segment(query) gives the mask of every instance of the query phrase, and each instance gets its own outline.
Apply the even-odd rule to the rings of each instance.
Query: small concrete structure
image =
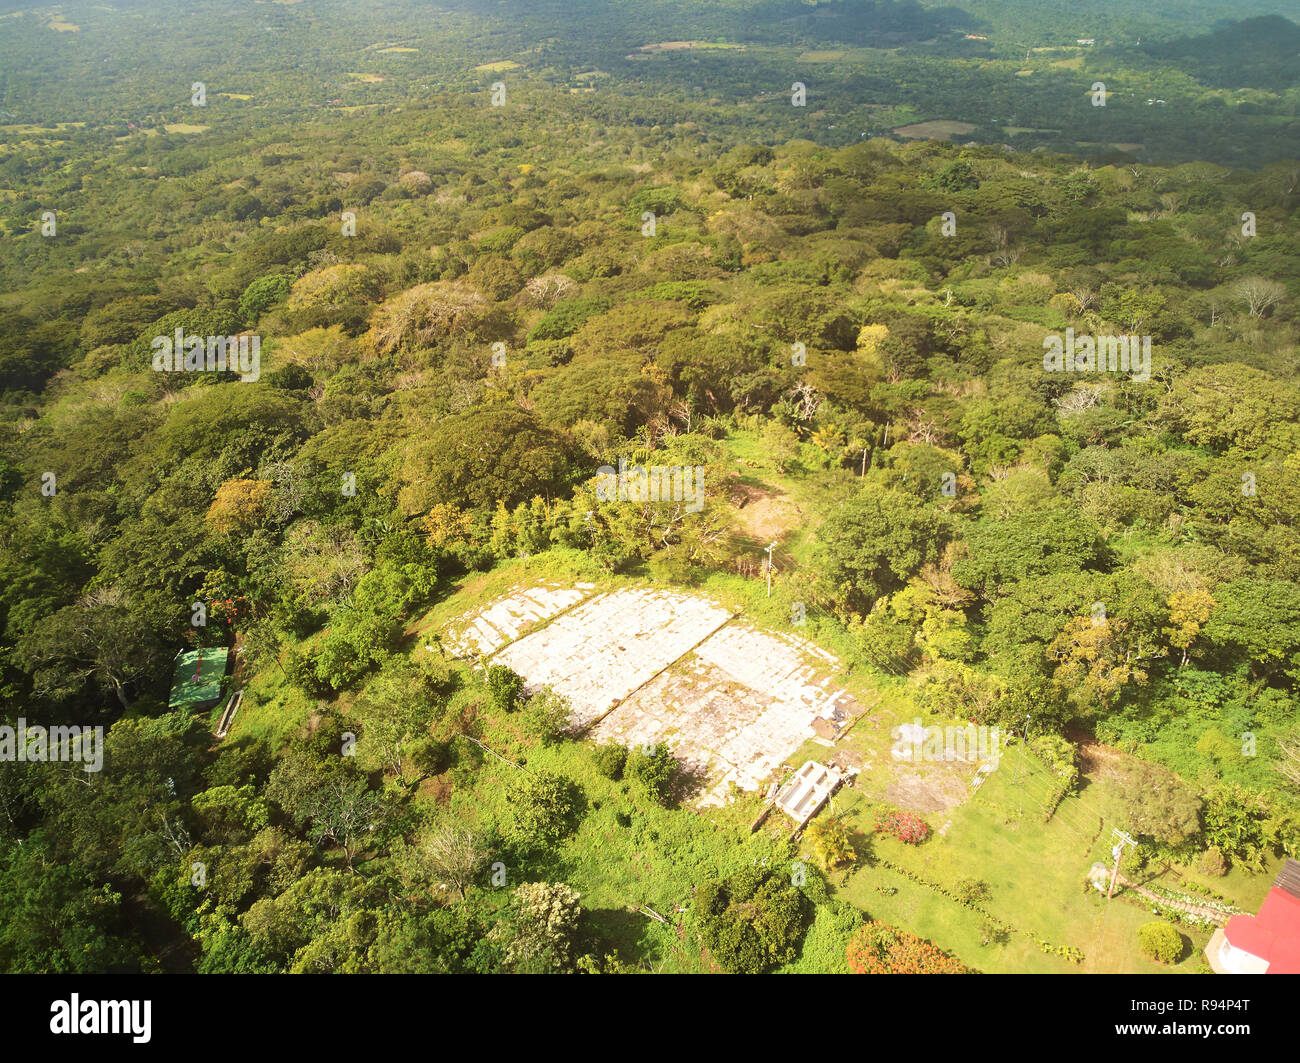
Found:
[[[775,799],[775,805],[797,822],[801,827],[809,821],[829,798],[842,780],[840,772],[835,768],[808,760],[778,792]]]
[[[214,733],[216,738],[221,739],[225,738],[242,704],[243,690],[241,689],[230,698],[219,722],[217,729]]]

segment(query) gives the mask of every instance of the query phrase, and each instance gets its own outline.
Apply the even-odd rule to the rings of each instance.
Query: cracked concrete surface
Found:
[[[454,656],[461,657],[488,655],[519,637],[526,628],[552,617],[580,601],[590,593],[592,585],[580,584],[573,587],[541,586],[511,592],[448,627],[443,641]]]
[[[550,587],[517,591],[459,622],[460,642],[496,651],[491,663],[505,664],[524,677],[529,690],[548,684],[571,699],[574,725],[594,741],[616,741],[629,746],[666,742],[700,785],[700,805],[725,804],[732,786],[744,791],[759,791],[775,769],[810,737],[836,734],[864,708],[826,674],[839,669],[838,659],[803,638],[760,629],[733,618],[726,609],[703,596],[648,588],[625,588],[584,598],[589,590]],[[547,618],[543,627],[512,641],[509,635]]]

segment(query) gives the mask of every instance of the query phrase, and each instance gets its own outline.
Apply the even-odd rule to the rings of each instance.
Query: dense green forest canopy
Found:
[[[466,582],[539,556],[599,579],[632,575],[682,586],[756,585],[755,544],[733,499],[746,456],[816,499],[816,548],[786,559],[778,594],[810,605],[813,634],[844,648],[847,666],[943,716],[1014,728],[1028,718],[1064,761],[1084,738],[1131,752],[1179,800],[1133,812],[1148,859],[1254,869],[1300,848],[1297,687],[1300,682],[1300,181],[1290,60],[1279,50],[1253,80],[1216,61],[1215,33],[1243,50],[1294,25],[1267,19],[1220,26],[1224,8],[1191,2],[1148,23],[1119,10],[1099,29],[1077,9],[875,3],[667,5],[212,4],[170,15],[147,3],[30,10],[0,20],[0,706],[3,723],[105,725],[105,770],[93,779],[0,760],[0,970],[548,971],[641,969],[676,955],[620,910],[587,911],[570,882],[602,838],[629,837],[662,868],[640,902],[683,911],[695,890],[694,935],[726,970],[770,970],[796,962],[805,934],[842,960],[862,915],[829,894],[821,873],[791,887],[786,843],[697,817],[667,749],[596,750],[565,733],[563,700],[439,654],[420,618]],[[176,650],[236,640],[251,730],[218,744],[207,719],[166,709]],[[706,468],[707,501],[698,513],[601,500],[592,478],[620,461]],[[1045,339],[1130,335],[1150,346],[1146,373],[1045,370]],[[160,337],[256,337],[258,373],[154,371]],[[1048,48],[1064,32],[1117,39],[1018,77],[1021,61],[962,50],[985,21]],[[920,120],[970,122],[965,144],[884,135]],[[504,892],[485,888],[496,864],[530,872]],[[1131,18],[1164,44],[1118,43]],[[1121,94],[1104,109],[1087,102],[1099,78]],[[688,39],[699,47],[635,53],[645,45]],[[794,80],[807,81],[807,108],[790,106]]]
[[[79,155],[195,122],[190,85],[204,82],[229,124],[250,128],[348,115],[480,90],[505,73],[512,90],[591,95],[587,109],[625,125],[694,125],[710,137],[772,143],[796,137],[843,145],[924,120],[961,123],[951,136],[1098,156],[1121,151],[1147,162],[1205,161],[1248,166],[1295,156],[1297,87],[1285,46],[1300,12],[1291,6],[1187,4],[1161,15],[1139,6],[999,4],[989,9],[920,5],[910,0],[805,3],[792,0],[694,5],[582,2],[426,3],[404,0],[358,5],[336,0],[286,5],[217,0],[181,14],[147,3],[108,6],[79,1],[48,10],[19,8],[0,20],[0,51],[18,58],[0,67],[0,119],[25,133],[21,145],[27,166],[39,165],[32,149],[63,166],[61,145],[76,143]],[[786,107],[793,82],[807,85],[807,109]],[[1088,92],[1099,79],[1110,91],[1106,107],[1090,106]],[[1251,73],[1236,78],[1222,68],[1237,55]]]

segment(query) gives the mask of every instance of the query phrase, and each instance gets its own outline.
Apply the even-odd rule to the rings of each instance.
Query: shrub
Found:
[[[930,829],[927,823],[918,816],[912,813],[882,810],[876,815],[875,832],[887,834],[906,844],[919,845],[927,839]]]
[[[981,940],[982,946],[995,945],[1001,946],[1007,944],[1010,938],[1010,930],[1004,925],[991,918],[983,919],[980,926]]]
[[[638,748],[629,752],[624,767],[625,776],[644,785],[652,798],[662,804],[669,798],[680,772],[679,765],[666,744],[660,743],[647,748]]]
[[[535,694],[529,699],[526,716],[530,728],[540,739],[543,745],[552,745],[559,741],[570,727],[571,705],[569,699],[547,686]]]
[[[1221,877],[1227,873],[1227,862],[1221,850],[1216,846],[1211,846],[1201,856],[1198,863],[1198,868],[1201,873],[1215,877]]]
[[[612,780],[617,781],[622,778],[628,754],[628,750],[623,746],[616,743],[608,743],[596,747],[593,751],[593,760],[597,771],[603,776]]]
[[[954,885],[954,893],[961,902],[968,904],[978,904],[989,899],[990,892],[987,882],[969,877],[962,877]]]
[[[1154,961],[1166,964],[1177,962],[1183,951],[1183,938],[1177,929],[1168,922],[1157,920],[1143,925],[1138,931],[1139,948],[1143,954]]]
[[[491,665],[487,670],[485,679],[493,708],[498,711],[511,712],[517,708],[524,686],[524,680],[506,665]]]
[[[825,873],[838,867],[850,865],[857,859],[846,828],[839,819],[823,819],[810,824],[805,833],[805,838],[810,842],[815,862]]]

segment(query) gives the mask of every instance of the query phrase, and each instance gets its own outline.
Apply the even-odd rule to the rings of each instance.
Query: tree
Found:
[[[703,884],[696,889],[694,909],[701,940],[721,967],[730,973],[763,973],[794,959],[812,916],[812,905],[789,880],[774,870],[754,864],[724,879]]]
[[[1283,831],[1289,827],[1291,845],[1295,844],[1296,827],[1279,814],[1269,794],[1248,789],[1237,784],[1224,783],[1216,787],[1207,795],[1202,815],[1206,842],[1219,849],[1224,856],[1255,871],[1263,871],[1269,857],[1283,843]]]
[[[257,321],[263,313],[273,305],[284,300],[288,296],[292,280],[290,276],[278,273],[265,276],[250,283],[239,300],[240,313],[243,320],[251,325]]]
[[[294,281],[287,297],[277,308],[269,320],[282,328],[276,330],[291,334],[338,325],[353,337],[363,331],[371,304],[381,293],[382,276],[369,266],[349,263],[328,265],[304,274]]]
[[[75,605],[69,605],[40,620],[14,647],[14,661],[32,674],[37,692],[57,698],[66,698],[78,693],[83,683],[90,678],[114,693],[125,710],[131,708],[127,693],[134,681],[156,674],[163,667],[164,653],[150,625],[138,614],[130,594],[118,586],[102,586],[85,594]]]
[[[526,844],[547,846],[554,845],[575,829],[580,818],[582,809],[582,791],[571,780],[549,773],[530,775],[520,773],[509,787],[507,801],[511,827],[516,839]]]
[[[1059,505],[1049,509],[1012,515],[1002,519],[981,518],[967,536],[968,555],[953,564],[953,575],[962,585],[979,591],[985,599],[991,600],[1028,578],[1062,572],[1070,572],[1103,567],[1107,557],[1097,527],[1070,507]]]
[[[600,297],[561,300],[549,309],[528,334],[529,343],[539,340],[558,340],[572,335],[584,322],[609,310],[611,303],[609,299]]]
[[[162,862],[178,859],[190,846],[185,827],[186,806],[192,795],[204,789],[202,773],[213,738],[206,721],[185,710],[156,717],[125,717],[112,724],[104,739],[102,772],[88,775],[75,765],[47,776],[40,793],[48,827],[47,838],[61,857],[82,864],[101,881],[112,875],[123,881],[145,882]]]
[[[371,790],[364,779],[338,775],[322,785],[319,794],[310,807],[308,838],[318,844],[324,840],[342,848],[348,868],[352,867],[354,858],[368,840],[380,827],[388,811],[387,804],[382,795]]]
[[[1149,837],[1164,845],[1177,846],[1199,837],[1201,832],[1200,815],[1202,804],[1193,790],[1172,773],[1156,765],[1139,761],[1126,761],[1115,769],[1116,790],[1130,829],[1137,835]]]
[[[370,570],[370,562],[355,533],[344,524],[325,524],[312,520],[302,520],[295,523],[286,537],[283,547],[282,572],[293,590],[310,606],[348,602],[357,583]]]
[[[1099,708],[1104,713],[1113,699],[1130,681],[1140,683],[1146,682],[1147,673],[1138,666],[1137,654],[1128,636],[1129,622],[1108,617],[1100,621],[1092,617],[1076,617],[1071,619],[1047,648],[1047,655],[1055,664],[1053,680],[1062,696],[1084,712]]]
[[[1170,646],[1181,653],[1180,667],[1187,665],[1191,647],[1215,607],[1215,601],[1205,589],[1196,588],[1186,591],[1176,591],[1169,596],[1168,602],[1171,625],[1162,629],[1169,640]]]
[[[394,662],[392,666],[383,669],[368,683],[356,705],[356,713],[363,726],[359,748],[370,751],[392,775],[401,775],[404,748],[417,737],[427,733],[429,724],[436,711],[428,691],[420,688],[417,669]]]
[[[1282,757],[1277,766],[1278,771],[1291,783],[1300,790],[1300,724],[1295,724],[1285,737],[1279,737],[1278,742]]]
[[[260,523],[267,511],[267,501],[273,486],[270,482],[246,479],[231,479],[220,486],[206,516],[207,521],[224,534],[249,531]]]
[[[557,433],[541,426],[523,410],[495,408],[446,418],[412,444],[404,464],[399,499],[406,514],[426,514],[438,503],[491,512],[500,501],[509,509],[538,495],[549,496],[560,493],[569,481],[571,445]]]
[[[850,970],[857,974],[965,974],[973,972],[967,966],[929,942],[908,932],[877,921],[870,921],[860,928],[851,938],[846,951]]]
[[[506,969],[516,973],[572,973],[575,969],[576,940],[581,916],[578,893],[564,883],[535,882],[522,884],[514,890],[509,911],[505,919],[494,928],[493,934],[505,943],[504,960]]]
[[[14,310],[4,309],[0,311],[0,391],[38,390],[66,361],[71,352],[66,328],[56,322],[39,322]]]
[[[489,838],[485,833],[452,821],[427,826],[417,836],[413,847],[409,850],[411,857],[408,864],[424,882],[446,882],[456,889],[461,899],[465,898],[468,887],[472,885],[490,858]]]
[[[424,911],[387,908],[377,914],[375,942],[369,953],[371,966],[377,973],[406,974],[448,973],[463,974],[474,972],[471,960],[484,932],[482,911],[470,904],[461,904]]]
[[[1174,926],[1162,920],[1157,920],[1146,923],[1138,929],[1138,941],[1141,952],[1150,959],[1163,964],[1171,964],[1178,961],[1184,950],[1184,942],[1182,936]]]
[[[1255,276],[1242,278],[1234,283],[1230,289],[1233,296],[1245,303],[1250,315],[1257,318],[1264,316],[1265,312],[1286,297],[1287,291],[1285,285],[1273,280]]]
[[[1294,683],[1300,682],[1300,586],[1288,581],[1246,578],[1223,585],[1216,590],[1217,608],[1203,629],[1204,637],[1218,647],[1237,649],[1249,658],[1253,672],[1268,677],[1284,675]]]
[[[822,589],[841,612],[867,614],[876,598],[899,588],[924,565],[937,560],[947,530],[943,518],[911,496],[868,483],[856,491],[839,509],[828,516],[819,532],[820,545],[817,559]]]
[[[495,302],[504,301],[519,291],[523,285],[525,279],[509,258],[502,255],[488,254],[478,258],[470,268],[466,277],[467,281],[486,294]]]
[[[1235,449],[1246,454],[1265,456],[1293,451],[1300,440],[1300,391],[1263,370],[1239,363],[1233,362],[1192,368],[1178,375],[1162,400],[1159,418],[1192,443],[1222,451]]]
[[[672,393],[665,384],[641,370],[638,363],[590,357],[573,360],[539,382],[530,395],[536,403],[536,414],[543,423],[559,428],[573,428],[581,422],[589,421],[610,434],[632,435],[667,406]]]
[[[299,747],[284,756],[271,774],[265,793],[268,798],[283,810],[314,844],[330,843],[342,849],[349,870],[366,842],[384,825],[389,813],[388,803],[382,794],[371,790],[366,781],[344,758]]]
[[[253,785],[238,787],[225,785],[213,787],[194,796],[190,802],[190,807],[197,819],[200,836],[211,844],[230,845],[244,843],[269,824],[267,802],[257,795]]]
[[[0,969],[10,974],[76,974],[135,973],[141,969],[141,953],[132,941],[123,916],[121,895],[107,885],[97,887],[79,863],[58,858],[38,832],[21,843],[0,847]]]
[[[228,213],[231,218],[239,221],[266,216],[267,211],[259,198],[249,193],[243,193],[234,197],[229,204]]]
[[[799,439],[795,432],[778,421],[769,421],[764,427],[762,434],[763,446],[774,462],[778,472],[786,472],[791,462],[797,455]]]
[[[373,906],[373,885],[368,879],[335,868],[313,868],[276,896],[258,899],[239,920],[253,950],[285,969],[320,973],[364,971],[364,954],[374,935],[374,916],[363,909]]]
[[[373,352],[379,355],[432,348],[452,340],[463,339],[485,342],[496,338],[501,328],[500,314],[492,302],[468,285],[456,282],[435,282],[416,286],[385,301],[375,312],[365,342]],[[314,321],[310,324],[328,324]]]

